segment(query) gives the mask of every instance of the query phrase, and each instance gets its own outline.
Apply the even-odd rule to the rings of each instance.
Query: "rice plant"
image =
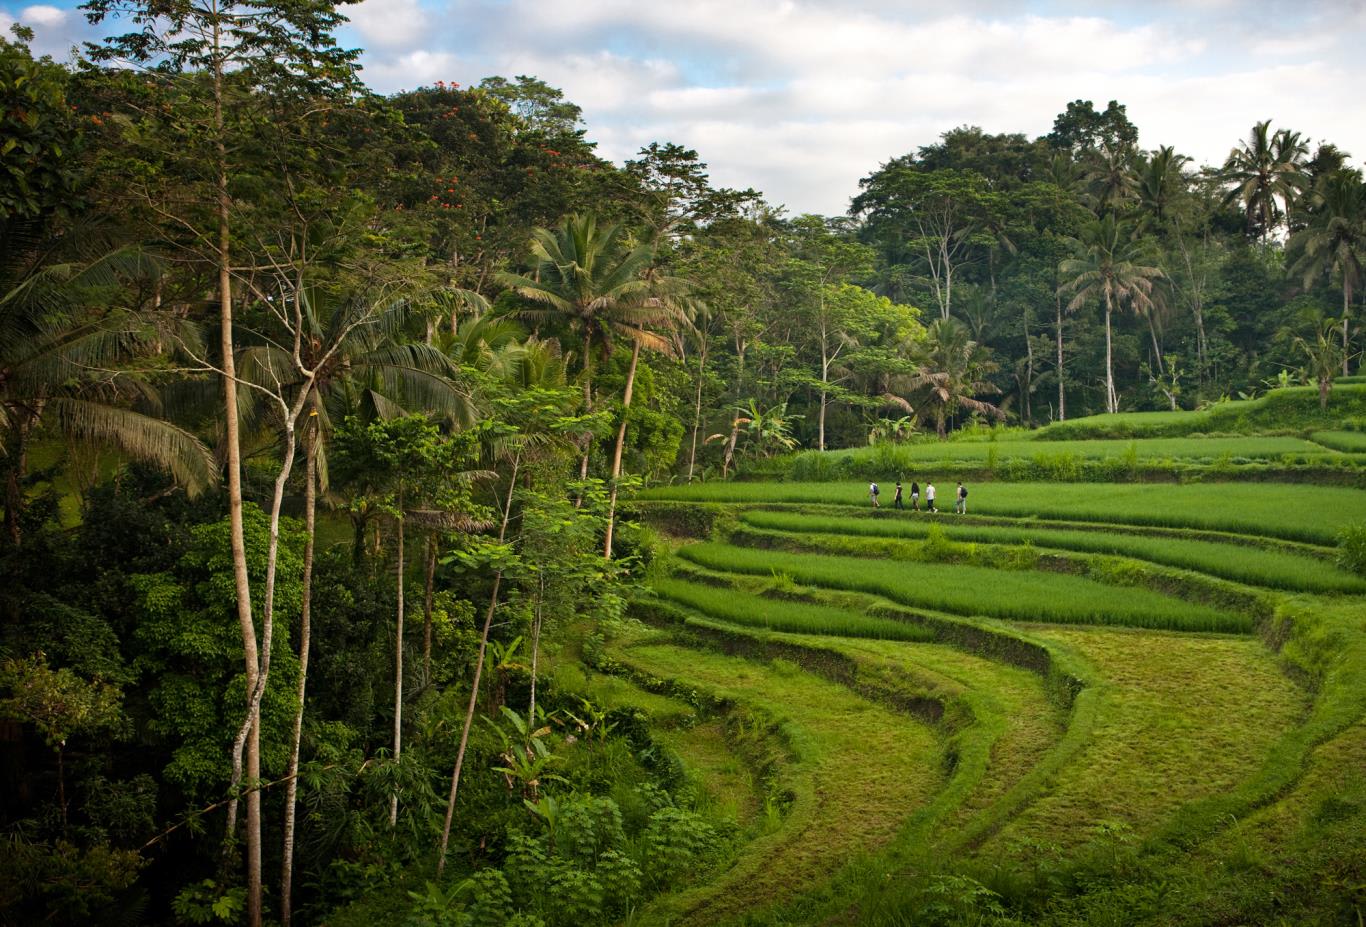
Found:
[[[758,510],[743,514],[743,521],[756,527],[784,531],[899,538],[925,538],[935,524],[941,526],[948,540],[1002,544],[1031,544],[1037,547],[1130,557],[1199,572],[1262,587],[1311,592],[1366,592],[1366,581],[1320,558],[1238,544],[1165,536],[1029,526],[1003,526],[921,519],[848,517]]]
[[[1334,545],[1338,532],[1348,524],[1366,521],[1366,492],[1355,488],[1317,485],[1232,482],[1181,484],[1002,483],[981,482],[970,485],[969,514],[1199,529]],[[829,504],[868,507],[867,484],[861,481],[832,483],[711,483],[653,488],[642,493],[640,498],[693,502]],[[949,508],[953,484],[945,480],[939,484],[941,508]],[[915,478],[923,485],[935,474],[912,471],[901,475],[904,484]]]
[[[854,611],[791,600],[770,598],[733,589],[699,584],[673,579],[662,579],[652,582],[651,587],[659,595],[711,617],[742,626],[794,633],[876,638],[885,640],[924,641],[932,639],[932,631],[922,626]]]
[[[980,615],[1020,621],[1127,626],[1170,630],[1245,633],[1252,630],[1252,619],[1139,588],[1114,587],[1076,576],[1018,571],[1002,571],[981,567],[804,554],[746,548],[711,542],[682,547],[678,556],[712,570],[762,575],[783,571],[799,583],[875,594],[903,604],[968,615]]]

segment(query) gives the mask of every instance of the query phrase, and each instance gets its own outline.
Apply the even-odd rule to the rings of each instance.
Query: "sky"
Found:
[[[365,0],[343,8],[351,20],[341,37],[346,46],[363,48],[364,79],[378,92],[395,92],[443,80],[468,86],[489,75],[534,75],[557,87],[583,108],[588,134],[602,156],[620,163],[654,140],[697,149],[717,186],[754,187],[791,212],[843,213],[863,178],[889,159],[935,141],[945,131],[963,125],[1036,136],[1046,134],[1069,100],[1090,99],[1101,110],[1111,98],[1125,104],[1145,148],[1171,144],[1200,163],[1219,164],[1257,121],[1267,119],[1366,157],[1366,0],[1191,0],[1006,2],[1002,0],[505,0]],[[17,20],[35,29],[35,49],[65,61],[73,45],[94,35],[73,2],[35,5],[0,1],[0,30]]]

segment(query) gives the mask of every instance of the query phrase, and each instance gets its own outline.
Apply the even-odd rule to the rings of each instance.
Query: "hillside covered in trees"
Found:
[[[1366,253],[1366,183],[1346,151],[1293,131],[1293,114],[1252,126],[1220,165],[1193,165],[1177,139],[1147,139],[1118,103],[1066,102],[1046,137],[961,128],[869,167],[844,216],[793,215],[758,191],[717,188],[686,139],[660,139],[620,166],[598,156],[579,107],[535,76],[495,77],[380,96],[366,89],[332,3],[171,4],[92,0],[81,9],[109,35],[69,65],[31,54],[25,29],[0,42],[0,463],[5,480],[0,570],[0,924],[487,924],[708,923],[746,917],[744,906],[703,894],[757,840],[774,839],[811,787],[782,777],[811,744],[889,784],[888,807],[852,802],[890,834],[894,804],[924,800],[939,774],[777,735],[772,705],[819,703],[858,717],[866,697],[897,709],[871,736],[926,755],[960,728],[923,726],[974,673],[1011,705],[972,708],[996,719],[1037,710],[1055,726],[1110,667],[1073,639],[996,641],[851,603],[853,595],[901,595],[885,583],[822,599],[788,587],[847,584],[854,555],[942,561],[942,569],[1017,569],[1012,597],[1060,621],[1244,636],[1224,650],[1270,693],[1258,716],[1210,750],[1292,726],[1310,703],[1250,635],[1298,642],[1281,607],[1232,583],[1358,602],[1361,540],[1349,488],[1296,487],[1329,527],[1287,519],[1265,546],[1216,499],[1182,524],[1153,522],[1154,503],[1066,515],[1116,527],[1111,549],[1073,524],[1037,536],[973,535],[827,544],[832,573],[762,532],[876,534],[821,511],[782,516],[715,506],[846,503],[838,483],[724,484],[732,478],[897,480],[923,470],[1014,480],[1161,480],[1238,474],[1358,486],[1366,405],[1356,372]],[[1010,651],[1008,669],[943,655],[929,696],[875,676],[891,650],[817,656],[771,640],[758,683],[724,663],[753,643],[702,658],[640,635],[641,601],[659,622],[686,607],[700,639],[721,634],[697,615],[785,632]],[[1042,878],[1012,908],[982,874],[945,876],[942,909],[915,895],[926,924],[1087,923],[1087,868]],[[1211,581],[1055,561],[1041,569],[1034,545],[1198,567]],[[1361,890],[1333,856],[1318,923],[1360,908]],[[908,604],[1013,622],[1029,616],[966,596]],[[857,839],[833,832],[806,861],[827,875],[856,852]],[[837,891],[762,923],[839,917]],[[1246,534],[1261,560],[1240,566],[1215,532]],[[1038,760],[1051,733],[1020,731],[1020,765]],[[707,535],[729,533],[672,557],[679,535]],[[943,770],[975,755],[965,740],[942,758]],[[974,544],[1023,544],[994,561]],[[1135,869],[1115,878],[1132,888],[1156,871]],[[793,604],[761,620],[770,593]],[[1330,825],[1360,809],[1323,806]],[[1329,671],[1307,657],[1294,679]]]

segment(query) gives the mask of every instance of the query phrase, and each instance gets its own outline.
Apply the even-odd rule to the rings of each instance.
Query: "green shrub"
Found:
[[[1342,568],[1361,576],[1366,576],[1366,522],[1346,526],[1340,532],[1338,538],[1339,547],[1337,555],[1337,562]]]

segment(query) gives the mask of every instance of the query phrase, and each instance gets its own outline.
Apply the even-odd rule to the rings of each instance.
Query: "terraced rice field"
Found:
[[[756,510],[743,513],[742,522],[759,528],[793,532],[924,539],[935,525],[952,541],[998,544],[1030,544],[1040,548],[1124,556],[1195,571],[1261,587],[1316,592],[1366,592],[1366,579],[1337,567],[1331,560],[1289,550],[1269,550],[1247,544],[1107,531],[980,524],[972,520],[944,521],[899,517],[892,512],[877,517],[813,515],[783,511]]]
[[[1056,521],[1076,521],[1197,529],[1332,545],[1343,527],[1366,520],[1366,492],[1353,488],[1296,484],[1234,483],[1160,484],[982,483],[970,485],[969,515]],[[640,494],[642,500],[752,504],[776,503],[870,507],[866,481],[825,483],[712,483],[652,488]],[[939,508],[951,511],[953,483],[939,484]],[[892,473],[884,484],[883,508],[890,506]],[[904,481],[917,477],[922,484],[934,474],[902,474]]]
[[[1180,486],[1024,484],[974,486],[967,518],[851,511],[867,503],[864,484],[711,484],[647,492],[664,516],[689,503],[736,503],[723,540],[680,540],[640,613],[652,627],[620,633],[608,650],[629,673],[717,696],[770,722],[771,753],[783,757],[762,782],[736,758],[746,748],[708,718],[681,721],[673,699],[655,706],[660,717],[674,717],[663,739],[713,794],[730,787],[739,797],[727,811],[743,832],[732,864],[717,879],[661,901],[642,918],[648,923],[914,923],[943,896],[945,871],[1003,880],[1001,891],[1036,877],[1041,860],[1090,866],[1149,853],[1161,860],[1188,859],[1191,876],[1256,897],[1271,859],[1293,871],[1335,866],[1361,842],[1339,834],[1340,850],[1313,843],[1312,835],[1356,814],[1362,780],[1334,768],[1362,756],[1366,706],[1366,581],[1334,565],[1331,546],[1340,526],[1366,519],[1366,493],[1332,487],[1230,484]],[[1121,905],[1138,921],[1185,909],[1185,923],[1215,923],[1189,890],[1181,898]],[[1110,889],[1081,889],[1083,903],[1108,911]],[[1115,922],[1113,915],[1075,913],[1057,923]],[[1260,923],[1257,904],[1240,897],[1241,923]],[[774,818],[773,789],[791,799]],[[1222,863],[1242,859],[1253,877]]]
[[[851,856],[892,840],[906,816],[929,801],[942,781],[940,747],[930,726],[908,715],[892,711],[787,663],[757,663],[646,638],[618,647],[615,657],[635,671],[659,677],[685,680],[720,697],[735,699],[770,718],[791,752],[793,769],[784,784],[793,798],[784,823],[776,831],[756,839],[753,852],[740,860],[720,882],[699,893],[668,899],[669,912],[706,922],[720,920],[782,898],[811,873],[827,872]],[[846,773],[857,768],[857,785],[851,788]]]
[[[1132,457],[1144,460],[1217,460],[1221,458],[1240,458],[1246,460],[1275,460],[1287,455],[1323,455],[1326,448],[1317,442],[1291,437],[1179,437],[1146,439],[1141,444],[1123,439],[960,441],[947,442],[929,441],[890,448],[863,448],[847,451],[825,452],[828,460],[875,458],[889,451],[898,463],[908,466],[934,462],[971,462],[1002,461],[1039,455],[1060,456],[1067,455],[1086,460]]]

